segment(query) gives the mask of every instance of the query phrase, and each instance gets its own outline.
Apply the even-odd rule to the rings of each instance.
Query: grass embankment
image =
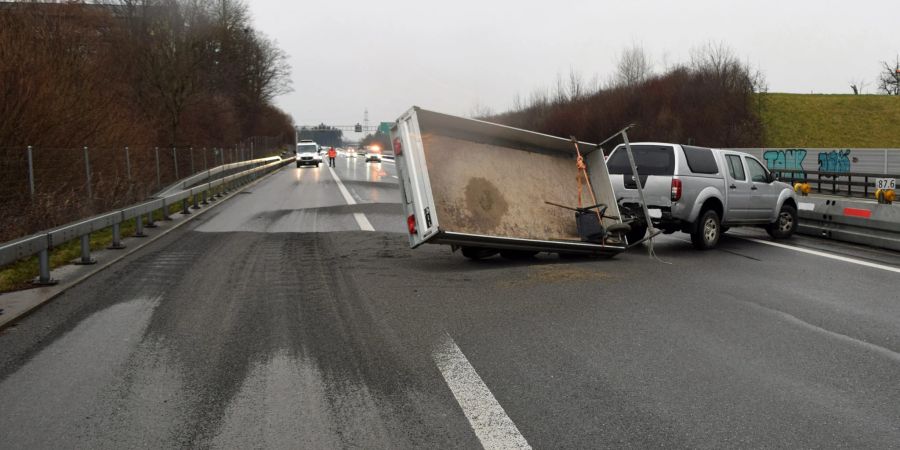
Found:
[[[767,147],[846,148],[900,148],[900,96],[868,95],[779,94],[779,93],[766,94],[763,122],[765,129],[765,142]]]
[[[34,256],[4,267],[0,268],[0,292],[7,292],[31,287],[31,283],[39,274],[38,257]],[[51,269],[68,264],[73,260],[80,257],[81,251],[80,239],[76,239],[54,248],[50,253],[50,259]],[[92,251],[108,247],[112,242],[112,228],[107,228],[91,234],[90,245]],[[130,220],[121,224],[120,230],[122,238],[134,236],[136,228],[136,220]],[[177,203],[169,206],[170,215],[181,211],[181,204]],[[162,211],[154,211],[154,220],[162,220]]]

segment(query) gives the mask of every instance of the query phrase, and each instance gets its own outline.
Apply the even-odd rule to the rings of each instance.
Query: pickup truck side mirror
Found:
[[[771,184],[771,183],[775,181],[776,178],[772,172],[767,172],[766,179],[767,183]]]

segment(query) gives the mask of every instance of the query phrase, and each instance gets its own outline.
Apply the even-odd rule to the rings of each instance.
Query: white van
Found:
[[[320,153],[320,148],[318,144],[311,140],[302,140],[298,142],[296,152],[297,157],[296,160],[298,168],[305,165],[315,165],[317,168],[322,161],[322,157]]]

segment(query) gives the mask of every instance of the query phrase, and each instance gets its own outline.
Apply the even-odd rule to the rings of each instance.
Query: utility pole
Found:
[[[364,132],[368,132],[369,128],[369,115],[367,107],[366,106],[364,113]]]

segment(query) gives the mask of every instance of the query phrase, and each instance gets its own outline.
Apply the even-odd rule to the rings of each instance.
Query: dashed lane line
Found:
[[[332,176],[335,180],[341,193],[348,205],[354,205],[358,203],[353,198],[336,173],[331,167],[327,167]],[[354,213],[353,215],[361,230],[366,231],[375,231],[374,228],[367,218],[364,213]]]
[[[478,438],[485,449],[530,449],[531,447],[501,406],[451,337],[445,332],[433,351],[432,357],[447,384],[460,406]]]

